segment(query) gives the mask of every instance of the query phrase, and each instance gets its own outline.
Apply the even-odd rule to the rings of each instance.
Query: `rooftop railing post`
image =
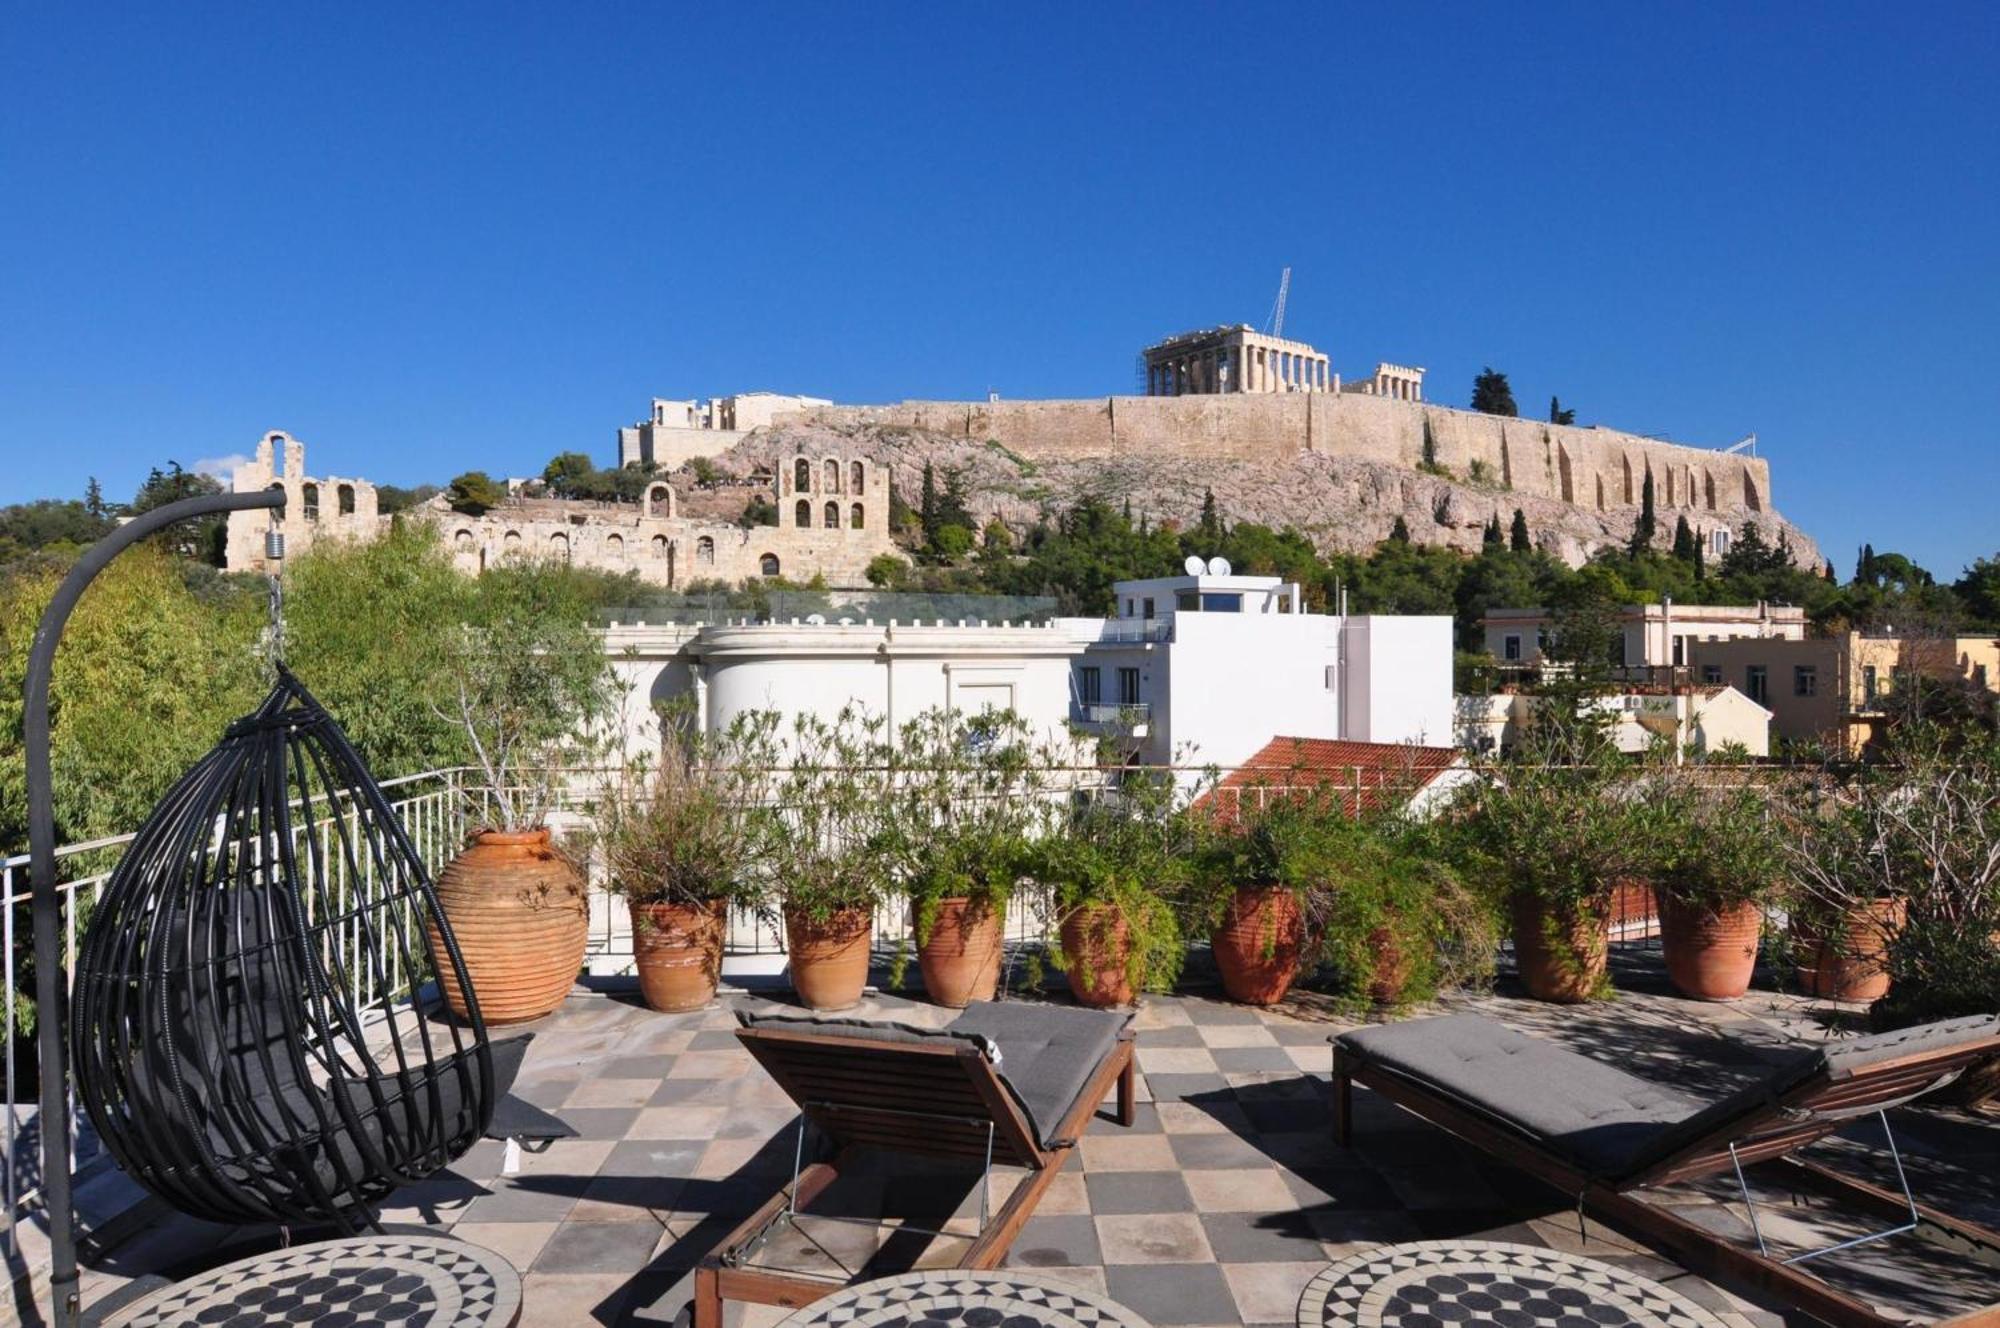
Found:
[[[134,518],[86,550],[63,580],[39,622],[32,642],[24,685],[24,729],[40,1092],[38,1123],[41,1137],[44,1204],[49,1226],[53,1328],[77,1328],[81,1311],[70,1168],[71,1139],[65,1034],[67,998],[62,910],[56,877],[48,698],[55,651],[68,618],[91,580],[125,548],[162,528],[186,519],[244,510],[282,508],[285,498],[282,490],[210,495],[173,502]]]

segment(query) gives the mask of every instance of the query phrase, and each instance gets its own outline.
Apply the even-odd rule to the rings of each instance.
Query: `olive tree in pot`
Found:
[[[1062,809],[1026,846],[1023,864],[1040,889],[1058,938],[1048,953],[1052,963],[1066,974],[1077,1002],[1098,1007],[1130,1005],[1141,990],[1167,990],[1178,975],[1184,956],[1176,903],[1188,880],[1191,831],[1186,818],[1175,811],[1171,777],[1134,772],[1123,785],[1082,806]]]
[[[1333,823],[1323,846],[1331,886],[1319,911],[1319,956],[1328,966],[1342,996],[1380,1007],[1398,1007],[1430,999],[1447,987],[1475,987],[1491,982],[1499,932],[1490,902],[1461,884],[1444,826],[1391,809]]]
[[[1328,842],[1334,833],[1327,824],[1341,813],[1312,792],[1286,790],[1259,808],[1227,817],[1211,831],[1198,859],[1195,890],[1190,894],[1191,928],[1207,936],[1227,995],[1237,1002],[1268,1007],[1282,1000],[1298,976],[1308,950],[1308,942],[1333,886]]]
[[[1734,1001],[1746,993],[1754,973],[1766,906],[1773,902],[1782,878],[1782,859],[1769,802],[1760,790],[1746,784],[1720,788],[1702,777],[1699,767],[1682,767],[1643,782],[1636,804],[1648,878],[1658,903],[1664,959],[1670,980],[1681,994],[1699,1000]]]
[[[887,894],[881,829],[892,789],[889,749],[883,738],[883,722],[849,704],[830,721],[802,711],[784,725],[775,712],[745,712],[732,728],[743,766],[750,773],[754,849],[763,878],[762,913],[785,932],[790,981],[801,1002],[816,1010],[841,1010],[857,1004],[864,994],[872,951],[874,910]]]
[[[730,733],[712,737],[691,731],[679,717],[670,716],[658,769],[628,769],[601,812],[602,847],[610,890],[626,899],[630,911],[635,964],[643,998],[652,1009],[675,1013],[703,1008],[713,1001],[720,977],[729,908],[756,904],[755,858],[748,786],[754,777],[740,762]]]
[[[1609,916],[1616,882],[1629,874],[1636,861],[1631,790],[1621,779],[1626,762],[1603,744],[1562,740],[1522,743],[1490,780],[1467,785],[1453,810],[1465,866],[1508,914],[1519,975],[1530,996],[1547,1001],[1576,1004],[1608,993]],[[1545,716],[1536,723],[1537,731],[1560,725],[1560,721]]]
[[[907,722],[897,737],[894,791],[879,844],[895,887],[908,900],[919,968],[926,993],[935,1003],[956,1008],[996,995],[1002,966],[1004,918],[1025,861],[1026,836],[1042,798],[1053,757],[1034,742],[1028,724],[1013,712],[985,711],[974,715],[938,708]],[[899,945],[891,979],[900,986],[909,952]]]
[[[565,788],[565,772],[589,765],[609,743],[605,720],[614,712],[617,690],[611,669],[589,620],[589,605],[575,576],[565,565],[523,561],[496,568],[469,585],[465,618],[437,661],[445,698],[437,712],[462,729],[474,759],[472,833],[467,847],[441,870],[436,885],[439,906],[452,927],[485,1022],[501,1025],[539,1018],[561,1004],[580,970],[587,941],[588,905],[586,881],[576,862],[553,839],[547,818]],[[446,976],[442,993],[453,1012],[466,1013],[465,994]]]

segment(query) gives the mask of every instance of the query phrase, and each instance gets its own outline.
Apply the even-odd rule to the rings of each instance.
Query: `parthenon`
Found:
[[[1232,393],[1339,392],[1339,377],[1331,372],[1328,358],[1311,345],[1259,333],[1245,323],[1176,335],[1143,350],[1148,397]]]

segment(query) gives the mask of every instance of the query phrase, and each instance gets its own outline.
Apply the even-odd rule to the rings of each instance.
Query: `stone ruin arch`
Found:
[[[660,517],[671,519],[678,517],[677,495],[672,485],[664,481],[657,481],[647,486],[642,499],[644,516],[649,518]],[[664,510],[659,506],[664,498]]]

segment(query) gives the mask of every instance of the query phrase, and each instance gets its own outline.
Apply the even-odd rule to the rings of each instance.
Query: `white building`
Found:
[[[1132,759],[1147,764],[1232,767],[1242,764],[1277,736],[1383,743],[1446,744],[1453,733],[1451,619],[1441,616],[1325,615],[1302,612],[1298,587],[1274,577],[1203,574],[1116,583],[1117,616],[1108,620],[1065,618],[1061,625],[1083,649],[1073,668],[1073,715],[1087,729],[1126,740]]]
[[[1684,667],[1689,661],[1689,642],[1752,639],[1803,640],[1807,629],[1803,608],[1760,603],[1754,606],[1677,605],[1669,599],[1661,604],[1632,604],[1620,608],[1621,656],[1613,663],[1632,668]],[[1503,665],[1538,665],[1554,619],[1547,608],[1492,608],[1481,620],[1486,650]]]
[[[1689,755],[1704,756],[1732,749],[1754,759],[1768,756],[1772,712],[1731,686],[1703,686],[1649,689],[1605,696],[1595,704],[1609,716],[1610,737],[1619,750],[1635,754],[1648,750],[1657,738],[1669,738]],[[1534,722],[1538,698],[1529,693],[1507,692],[1481,696],[1462,696],[1457,699],[1457,743],[1466,750],[1480,756],[1493,756],[1511,748]]]
[[[838,622],[671,626],[615,625],[605,633],[605,646],[626,686],[624,724],[628,754],[655,752],[661,737],[657,707],[687,697],[704,732],[719,733],[745,711],[772,710],[787,718],[807,712],[830,722],[850,704],[898,728],[927,710],[1014,710],[1048,740],[1067,736],[1070,717],[1070,661],[1084,647],[1060,627]]]
[[[759,391],[701,400],[653,399],[649,418],[617,430],[618,465],[648,464],[671,470],[697,457],[711,457],[729,449],[752,431],[772,425],[779,415],[834,404],[828,399]]]

